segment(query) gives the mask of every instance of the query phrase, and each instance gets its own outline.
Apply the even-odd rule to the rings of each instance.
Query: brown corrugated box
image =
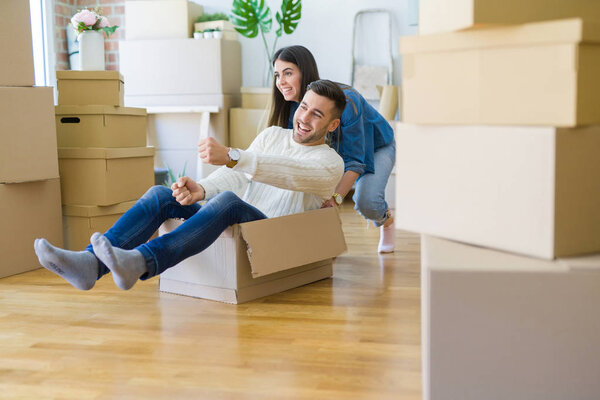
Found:
[[[58,105],[93,105],[124,106],[124,85],[123,76],[117,71],[56,71],[57,79],[58,101]]]
[[[41,180],[59,177],[56,143],[56,133],[53,121],[54,117],[53,94],[51,87],[0,87],[0,159],[0,183],[9,183]]]
[[[91,235],[95,232],[104,233],[130,208],[135,204],[134,200],[109,206],[64,205],[62,208],[63,217],[64,245],[66,249],[77,251],[85,249],[89,243]]]
[[[142,108],[121,107],[97,105],[88,105],[86,106],[56,106],[55,111],[56,127],[58,147],[142,147],[146,145],[146,135],[147,117],[146,110]]]
[[[265,109],[268,107],[271,100],[272,92],[272,88],[256,87],[241,87],[240,91],[242,100],[242,108],[253,109]]]
[[[31,86],[35,85],[31,27],[30,10],[29,1],[21,0],[2,0],[0,3],[0,16],[2,16],[2,24],[0,24],[0,48],[2,52],[2,62],[0,62],[0,86]]]
[[[62,233],[60,186],[59,178],[22,183],[0,184],[0,219],[2,223],[2,233],[0,237],[0,253],[2,257],[0,264],[0,278],[40,268],[40,264],[34,251],[34,239],[43,237],[56,246],[62,247],[63,240]]]
[[[154,183],[154,172],[153,165],[154,147],[140,147],[136,148],[59,148],[58,153],[63,205],[110,205],[139,199]]]
[[[266,116],[266,110],[262,109],[231,108],[229,116],[229,145],[234,148],[247,149],[248,147],[257,136],[260,123]]]
[[[226,230],[210,247],[162,273],[160,279],[160,290],[173,293],[237,304],[290,289],[332,276],[332,258],[347,250],[339,216],[335,208],[327,208],[298,214],[234,225]],[[176,220],[168,220],[160,227],[159,234],[162,235],[172,231],[183,222]]]
[[[600,123],[598,108],[600,101],[600,78],[597,72],[600,68],[600,25],[584,23],[578,18],[508,27],[482,29],[435,35],[428,35],[400,38],[403,68],[403,118],[405,122],[424,124],[489,124],[573,126]]]

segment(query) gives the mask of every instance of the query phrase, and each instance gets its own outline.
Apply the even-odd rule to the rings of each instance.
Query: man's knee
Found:
[[[217,203],[224,206],[225,205],[230,205],[238,203],[242,201],[236,194],[231,191],[226,191],[220,193],[213,197],[210,201],[216,205]]]
[[[156,185],[154,186],[153,186],[147,190],[143,197],[148,198],[155,198],[161,200],[170,200],[172,197],[172,190],[169,188],[165,186],[160,185]]]

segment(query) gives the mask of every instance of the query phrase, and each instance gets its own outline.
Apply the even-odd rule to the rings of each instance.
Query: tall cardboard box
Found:
[[[127,40],[143,40],[163,38],[188,38],[192,36],[193,30],[193,25],[197,18],[203,14],[203,7],[195,2],[184,0],[127,0],[125,3],[125,19],[126,29],[125,31]],[[160,21],[160,23],[155,23],[155,21]]]
[[[124,106],[124,83],[123,76],[117,71],[56,71],[57,79],[58,101],[58,105],[93,105]]]
[[[70,205],[62,206],[64,235],[64,245],[66,249],[77,251],[85,249],[88,245],[92,234],[96,232],[104,233],[128,210],[135,204],[135,201],[131,201],[108,206]]]
[[[242,108],[253,109],[266,109],[269,105],[272,95],[272,88],[256,87],[241,87],[240,91],[242,100]]]
[[[231,147],[243,149],[247,149],[259,132],[259,126],[263,119],[267,118],[265,109],[230,108],[230,117],[229,142]]]
[[[481,400],[525,399],[531,400],[597,399],[600,389],[600,315],[597,308],[600,303],[600,255],[548,261],[518,256],[423,235],[421,242],[422,282],[422,320],[423,398],[427,400],[444,400],[448,399]]]
[[[11,183],[50,179],[59,177],[57,153],[56,130],[53,122],[54,118],[53,93],[51,87],[0,87],[0,183]]]
[[[2,257],[0,264],[0,278],[40,268],[39,262],[35,254],[33,245],[36,238],[45,238],[54,245],[62,247],[62,227],[60,203],[60,183],[58,178],[21,183],[0,184],[0,219],[2,223],[2,234],[0,234],[0,253]]]
[[[30,12],[29,1],[19,0],[2,0],[0,3],[0,14],[3,18],[2,24],[0,24],[0,48],[2,52],[2,62],[0,62],[0,86],[31,86],[35,85],[32,41]]]
[[[141,147],[146,146],[146,137],[147,117],[146,110],[142,108],[122,107],[95,105],[85,106],[55,106],[57,141],[59,147]]]
[[[395,127],[397,148],[396,171],[396,224],[397,228],[546,259],[600,252],[600,137],[600,126],[575,128],[476,126],[422,126],[398,123]]]
[[[95,205],[106,206],[139,199],[154,183],[154,170],[153,165],[154,147],[140,147],[138,148],[59,148],[58,152],[61,183],[62,200],[64,205]]]
[[[600,101],[600,79],[597,72],[600,67],[600,25],[584,23],[579,18],[506,27],[482,29],[434,35],[403,37],[400,41],[403,69],[403,120],[410,123],[427,124],[542,125],[569,127],[600,123],[598,108]]]
[[[600,3],[594,0],[501,0],[419,0],[419,34],[429,34],[441,32],[446,32],[490,25],[520,24],[529,22],[550,20],[575,17],[580,17],[596,21],[600,20]]]
[[[298,214],[239,224],[229,228],[210,246],[202,252],[185,260],[161,274],[159,287],[162,291],[236,304],[241,303],[290,289],[332,276],[332,259],[346,250],[346,246],[337,209],[328,208]],[[183,222],[176,220],[167,220],[159,230],[159,235],[163,235],[174,230]]]

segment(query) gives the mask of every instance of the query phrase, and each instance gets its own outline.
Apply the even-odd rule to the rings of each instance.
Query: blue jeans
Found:
[[[203,207],[197,203],[186,206],[180,205],[172,195],[171,189],[163,186],[153,186],[104,234],[113,246],[128,250],[133,249],[139,250],[145,258],[148,272],[139,279],[144,280],[160,274],[181,261],[204,250],[212,244],[226,228],[234,224],[267,218],[261,211],[242,200],[232,192],[223,192],[212,198]],[[186,221],[173,231],[148,242],[148,240],[164,221],[171,218],[185,219]],[[98,279],[109,272],[108,268],[100,261]],[[90,245],[85,249],[93,253],[93,249]]]
[[[381,226],[388,219],[387,212],[389,207],[385,199],[385,190],[387,183],[395,162],[395,156],[396,152],[394,140],[390,144],[376,150],[374,154],[374,165],[375,173],[366,173],[361,176],[356,183],[353,199],[355,203],[355,209],[365,218],[372,221],[375,226]]]

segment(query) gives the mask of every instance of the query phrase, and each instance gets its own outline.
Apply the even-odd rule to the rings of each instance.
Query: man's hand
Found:
[[[213,138],[209,137],[200,141],[198,144],[198,150],[200,157],[204,163],[215,165],[224,165],[229,163],[230,159],[228,154],[229,148],[223,145],[218,142]]]
[[[337,205],[337,204],[334,198],[332,197],[325,201],[321,207],[321,208],[336,207]]]
[[[205,195],[205,192],[203,187],[189,177],[185,176],[185,177],[178,178],[176,182],[171,186],[173,192],[172,194],[181,205],[190,205],[195,203],[204,199]]]

